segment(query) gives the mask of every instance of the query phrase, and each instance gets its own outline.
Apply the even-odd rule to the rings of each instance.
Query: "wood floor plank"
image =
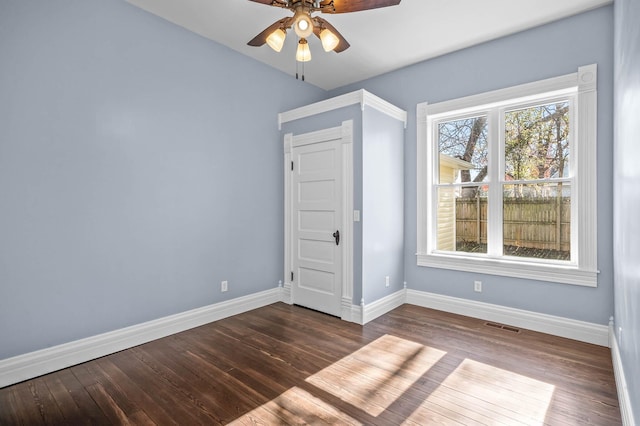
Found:
[[[56,425],[65,423],[65,419],[55,399],[52,395],[43,378],[40,377],[28,382],[30,391],[38,406],[41,415],[45,424],[52,424]]]
[[[60,409],[67,424],[90,424],[74,400],[71,394],[64,385],[60,376],[58,375],[47,375],[42,377],[48,388]]]
[[[135,355],[155,372],[169,382],[173,383],[175,388],[196,407],[208,415],[224,423],[253,408],[267,401],[252,389],[228,374],[217,369],[214,365],[208,364],[205,370],[215,372],[213,380],[204,380],[202,370],[198,371],[187,368],[183,354],[178,358],[173,358],[171,352],[150,348],[136,348]]]
[[[17,409],[17,417],[20,424],[29,425],[42,425],[46,424],[43,419],[38,405],[34,400],[29,388],[30,381],[17,384],[9,390],[13,392],[13,396]]]
[[[155,426],[157,425],[143,410],[139,410],[129,416],[130,422],[135,425],[148,426]]]
[[[84,363],[83,366],[86,370],[87,374],[96,379],[96,386],[100,389],[105,390],[114,403],[117,407],[117,411],[122,411],[125,417],[136,412],[138,408],[122,390],[118,381],[112,379],[108,372],[103,369],[100,362]]]
[[[20,407],[16,400],[13,389],[9,388],[0,389],[0,414],[5,412],[5,416],[0,415],[0,420],[4,419],[4,423],[0,421],[0,424],[15,425],[21,424],[18,415],[20,411]]]
[[[73,414],[77,411],[71,406],[68,408],[61,406],[63,413],[67,419],[71,419],[77,424],[82,424],[85,419],[87,424],[104,425],[109,424],[108,420],[102,411],[88,393],[85,387],[79,380],[75,372],[84,369],[83,364],[65,369],[48,376],[59,380],[69,393],[73,401],[78,408],[79,414]],[[89,386],[97,382],[89,377],[85,377],[88,381]]]
[[[0,425],[79,424],[133,424],[137,425],[200,424],[272,425],[276,424],[405,425],[579,425],[618,426],[621,422],[610,352],[606,348],[526,330],[510,330],[488,326],[485,321],[406,304],[362,326],[296,306],[279,303],[231,317],[32,380],[0,389]]]
[[[183,393],[177,392],[176,384],[172,382],[165,377],[159,375],[145,364],[137,359],[131,351],[123,351],[112,356],[111,361],[138,386],[144,389],[149,389],[146,393],[153,401],[156,404],[167,408],[168,413],[176,424],[205,424],[214,422],[216,419],[211,418],[207,413],[194,409],[195,407],[189,399],[185,397]]]
[[[160,404],[149,395],[154,392],[153,388],[146,385],[144,381],[140,382],[136,381],[118,367],[113,361],[113,357],[105,357],[94,361],[105,373],[112,382],[117,383],[126,398],[155,423],[160,424],[179,424],[172,417],[172,412],[170,407],[164,404]],[[140,414],[134,413],[131,417],[140,416]]]
[[[106,391],[102,385],[98,383],[87,387],[87,391],[102,410],[105,415],[111,424],[119,424],[128,425],[129,423],[126,415],[121,408],[113,399],[110,394]]]

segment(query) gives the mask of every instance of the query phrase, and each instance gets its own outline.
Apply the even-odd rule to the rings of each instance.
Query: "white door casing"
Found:
[[[285,167],[285,271],[284,302],[297,304],[338,316],[351,322],[353,285],[352,272],[352,249],[353,227],[352,222],[353,200],[353,176],[352,165],[353,157],[352,128],[353,124],[350,119],[338,127],[297,135],[287,134],[284,141]],[[334,234],[337,230],[341,235],[337,245]]]

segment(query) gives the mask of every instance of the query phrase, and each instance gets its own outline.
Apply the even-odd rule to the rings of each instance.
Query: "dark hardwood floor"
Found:
[[[525,330],[498,328],[478,320],[406,304],[362,327],[303,308],[277,303],[28,381],[0,389],[0,425],[78,424],[237,424],[242,425],[307,424],[428,425],[432,424],[495,425],[621,425],[620,415],[609,349]]]

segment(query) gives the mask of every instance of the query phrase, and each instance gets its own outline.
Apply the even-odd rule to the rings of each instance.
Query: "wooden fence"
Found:
[[[570,197],[538,197],[536,198],[505,198],[503,205],[503,226],[504,244],[512,246],[547,250],[570,251]],[[457,198],[456,203],[456,242],[463,242],[483,244],[487,244],[487,200],[482,198]]]

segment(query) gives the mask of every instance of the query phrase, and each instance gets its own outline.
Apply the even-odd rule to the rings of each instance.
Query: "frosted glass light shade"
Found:
[[[327,52],[334,50],[339,44],[339,40],[337,36],[328,29],[323,29],[320,33],[320,37],[324,50]]]
[[[281,51],[286,37],[286,33],[282,29],[278,28],[272,33],[267,37],[266,42],[274,51],[279,52]]]
[[[297,11],[294,16],[294,30],[298,37],[302,38],[306,38],[310,36],[313,32],[313,23],[309,14],[303,11]]]
[[[296,60],[300,62],[307,62],[311,60],[311,55],[309,47],[306,39],[302,38],[299,42],[296,54]]]

